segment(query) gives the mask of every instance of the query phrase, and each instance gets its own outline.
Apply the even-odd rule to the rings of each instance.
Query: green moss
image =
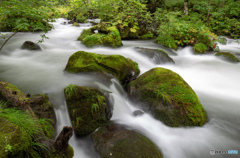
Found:
[[[237,63],[240,61],[232,54],[228,52],[219,52],[214,55],[216,56],[223,57],[224,59],[230,62]]]
[[[82,40],[86,37],[92,35],[93,34],[91,30],[89,29],[84,29],[81,34],[78,38],[77,40],[81,41]]]
[[[75,26],[79,27],[80,26],[76,21],[75,23],[74,21],[73,26]]]
[[[75,53],[70,57],[65,69],[69,72],[75,73],[80,72],[96,72],[105,73],[105,72],[109,73],[113,75],[124,85],[126,81],[136,77],[140,72],[140,71],[136,62],[134,62],[130,59],[126,59],[125,57],[118,55],[103,55],[92,53],[81,51]],[[134,74],[131,73],[135,72],[134,73]]]
[[[164,35],[166,36],[160,35],[162,36],[158,36],[155,41],[155,42],[163,45],[164,46],[177,50],[178,48],[175,42],[174,38],[173,38],[170,36]]]
[[[110,110],[106,100],[102,93],[98,90],[93,88],[83,87],[76,86],[77,90],[77,94],[71,95],[65,91],[69,88],[67,86],[64,91],[71,120],[73,124],[74,130],[78,136],[85,136],[90,134],[93,132],[104,123],[108,121],[110,119],[108,114],[109,110]],[[93,109],[96,108],[98,109]]]
[[[107,27],[105,25],[101,24],[97,25],[96,25],[91,28],[87,30],[83,30],[82,34],[78,37],[78,40],[81,40],[83,44],[87,46],[88,47],[92,47],[97,45],[101,45],[113,47],[118,47],[122,46],[122,44],[120,34],[118,30],[115,26]],[[99,33],[94,33],[94,30],[98,30]]]
[[[139,37],[139,39],[145,39],[143,40],[149,39],[153,39],[154,37],[153,33],[149,32],[148,33]]]
[[[128,139],[124,139],[118,140],[115,144],[113,148],[113,153],[111,157],[116,158],[124,158],[128,157],[142,158],[161,158],[163,157],[161,153],[157,147],[147,138],[137,133],[134,133],[133,135],[132,133]]]
[[[162,68],[154,68],[145,73],[140,76],[135,80],[130,83],[129,87],[135,87],[136,90],[132,92],[129,91],[133,96],[138,98],[138,100],[146,104],[150,110],[156,118],[162,121],[167,125],[175,127],[180,126],[201,126],[207,121],[206,113],[201,104],[196,94],[186,82],[179,75],[175,73],[170,70]]]
[[[197,54],[202,54],[209,49],[207,47],[206,45],[202,43],[197,43],[199,44],[195,44],[193,48],[194,48],[194,52]]]
[[[72,158],[74,155],[74,150],[73,149],[69,144],[68,147],[66,150],[66,151],[59,152],[54,149],[53,150],[52,154],[48,157],[53,158]]]

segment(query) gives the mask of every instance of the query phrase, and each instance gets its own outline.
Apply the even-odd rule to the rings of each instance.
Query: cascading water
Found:
[[[240,151],[240,107],[240,72],[239,74],[240,64],[234,64],[223,61],[219,59],[212,54],[206,55],[194,55],[191,47],[186,47],[175,52],[157,45],[153,41],[141,40],[123,41],[123,47],[115,49],[105,47],[87,48],[76,40],[80,33],[84,29],[89,28],[90,24],[82,24],[80,28],[69,25],[63,25],[64,19],[58,19],[54,24],[55,29],[51,31],[46,35],[50,38],[40,45],[43,50],[37,52],[19,49],[22,44],[27,40],[36,42],[40,37],[40,33],[18,33],[8,42],[0,53],[0,80],[9,82],[18,86],[19,89],[25,93],[37,94],[38,93],[47,93],[54,107],[57,118],[57,129],[59,133],[63,126],[71,125],[64,97],[63,90],[67,85],[72,84],[83,86],[96,87],[110,91],[114,102],[113,120],[141,133],[151,139],[159,148],[162,152],[165,158],[190,158],[195,157],[199,158],[216,157],[238,157],[239,155],[232,155],[220,154],[210,155],[210,149],[221,150],[236,150]],[[103,54],[119,54],[138,62],[141,74],[155,67],[165,67],[181,75],[184,79],[194,90],[197,94],[208,115],[209,121],[202,127],[188,127],[170,128],[146,113],[138,117],[134,117],[132,113],[139,108],[128,100],[126,93],[116,79],[107,80],[99,75],[89,74],[71,74],[63,71],[71,54],[80,50]],[[157,48],[165,49],[174,60],[176,65],[156,65],[147,57],[138,53],[134,47]],[[90,138],[82,139],[76,138],[75,135],[71,138],[70,143],[74,149],[76,158],[94,158],[99,157],[94,151]],[[240,52],[240,45],[230,41],[227,45],[220,45],[220,50],[227,51]],[[4,40],[0,40],[1,45]]]

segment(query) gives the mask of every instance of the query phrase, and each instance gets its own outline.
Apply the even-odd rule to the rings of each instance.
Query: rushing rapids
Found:
[[[223,61],[215,56],[211,53],[207,55],[194,55],[192,47],[179,48],[178,52],[164,48],[150,40],[139,40],[123,41],[123,46],[119,48],[98,47],[89,49],[76,40],[83,29],[88,29],[91,24],[80,24],[80,28],[69,25],[63,25],[64,19],[58,19],[54,24],[55,29],[51,31],[46,35],[50,38],[40,45],[43,51],[32,51],[19,49],[26,40],[37,42],[40,37],[40,33],[18,33],[6,44],[0,54],[0,80],[9,82],[15,85],[26,94],[47,93],[54,107],[57,118],[57,128],[59,133],[63,126],[71,125],[63,92],[63,89],[70,84],[100,88],[112,92],[111,95],[114,101],[114,107],[112,120],[118,123],[126,125],[131,129],[135,130],[148,137],[159,147],[165,158],[208,157],[212,157],[209,150],[236,150],[240,151],[240,118],[239,120],[240,112],[240,72],[239,74],[240,64],[234,64]],[[197,94],[208,116],[208,122],[202,127],[184,127],[172,128],[165,125],[161,122],[154,119],[151,115],[146,113],[140,117],[134,117],[132,113],[139,108],[129,101],[126,93],[119,82],[115,79],[107,80],[100,75],[82,74],[71,74],[63,71],[70,56],[76,51],[84,51],[102,54],[118,54],[129,58],[138,63],[142,74],[147,71],[155,67],[163,67],[171,70],[179,74],[193,89]],[[93,158],[100,157],[94,151],[94,147],[90,138],[79,139],[74,134],[69,143],[73,146],[76,158]],[[157,49],[161,48],[168,52],[175,62],[175,65],[171,64],[157,65],[149,58],[137,52],[135,47],[153,48]],[[231,51],[236,53],[240,53],[240,45],[229,40],[227,45],[219,45],[221,51]],[[220,154],[216,157],[225,157],[229,155]],[[0,40],[1,45],[4,40]]]

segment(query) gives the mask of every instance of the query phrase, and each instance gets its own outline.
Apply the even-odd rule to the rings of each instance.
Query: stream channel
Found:
[[[28,40],[36,42],[40,39],[40,33],[17,33],[14,37],[9,40],[0,53],[0,81],[5,81],[15,85],[25,94],[30,93],[31,95],[43,93],[48,93],[50,100],[53,104],[57,119],[57,133],[61,131],[62,127],[71,125],[64,96],[63,89],[70,84],[82,86],[95,87],[112,92],[111,95],[114,101],[114,108],[111,120],[124,125],[133,130],[136,130],[150,139],[159,147],[165,158],[203,158],[240,157],[239,153],[235,155],[220,154],[210,155],[210,150],[238,150],[240,153],[240,64],[235,64],[224,61],[218,58],[212,53],[204,55],[194,55],[192,47],[179,48],[178,51],[171,50],[154,43],[152,40],[133,40],[123,41],[123,46],[119,48],[114,49],[107,47],[102,47],[88,48],[76,40],[82,30],[90,27],[91,23],[81,24],[79,28],[71,25],[63,25],[64,19],[57,19],[54,23],[54,28],[46,36],[50,38],[40,44],[42,51],[32,51],[20,49],[21,45]],[[80,50],[102,54],[118,54],[131,59],[139,64],[141,74],[155,67],[163,67],[171,70],[181,75],[184,80],[190,85],[197,94],[208,116],[208,122],[202,127],[185,127],[173,128],[165,125],[146,113],[140,117],[134,117],[132,113],[139,108],[129,102],[126,93],[116,79],[107,80],[100,76],[83,74],[71,74],[63,71],[70,56],[75,52]],[[74,134],[70,141],[70,145],[74,148],[75,158],[99,158],[98,154],[94,150],[94,146],[90,138],[78,139]],[[175,62],[175,64],[156,65],[152,59],[137,52],[136,47],[140,47],[158,49],[163,49],[168,52]],[[220,45],[220,50],[240,53],[240,44],[235,43],[234,40],[228,40],[227,45]],[[4,42],[1,38],[0,45]]]

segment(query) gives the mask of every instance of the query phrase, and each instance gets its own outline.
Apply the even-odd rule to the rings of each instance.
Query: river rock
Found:
[[[81,40],[81,43],[88,47],[92,47],[97,45],[101,45],[113,47],[118,47],[122,46],[122,44],[120,34],[116,26],[108,26],[108,24],[106,23],[101,23],[99,24],[94,26],[87,30],[83,30],[81,34],[78,38],[77,40]],[[97,33],[95,33],[96,31],[94,30],[97,30]]]
[[[21,49],[34,50],[41,50],[41,47],[37,44],[33,42],[29,41],[25,41],[21,47]]]
[[[234,63],[238,63],[239,61],[232,53],[226,52],[219,52],[214,55],[216,56],[223,60]]]
[[[65,95],[69,113],[73,126],[76,135],[81,136],[86,136],[92,133],[104,123],[106,123],[111,118],[112,114],[112,106],[108,100],[108,99],[100,90],[92,88],[76,86],[71,84],[63,90]]]
[[[134,62],[130,59],[124,57],[120,55],[104,55],[87,52],[81,51],[77,51],[79,52],[74,53],[69,59],[67,64],[65,70],[72,73],[85,72],[92,72],[107,73],[115,76],[120,82],[123,86],[126,86],[130,81],[134,79],[139,75],[140,71],[136,62]]]
[[[148,56],[148,58],[154,62],[156,64],[161,64],[170,63],[174,64],[175,63],[173,59],[170,57],[169,57],[168,53],[161,49],[157,49],[141,48],[137,47],[136,50],[140,53],[144,55]]]
[[[134,116],[141,116],[145,113],[141,110],[135,110],[133,113]]]
[[[162,158],[162,155],[158,148],[149,139],[142,135],[134,131],[128,129],[121,125],[110,122],[110,123],[104,125],[97,130],[92,136],[92,137],[96,144],[95,145],[95,150],[99,153],[101,157],[108,158],[148,158],[146,157],[153,158]]]
[[[45,94],[37,94],[35,95],[34,95],[29,98],[30,106],[37,117],[42,119],[47,118],[45,119],[50,119],[52,121],[51,124],[53,128],[56,132],[56,116],[52,105],[49,101],[49,99],[47,95]]]
[[[163,68],[153,68],[140,76],[135,80],[130,82],[129,86],[128,93],[131,99],[138,104],[142,105],[142,109],[147,112],[149,112],[157,119],[161,121],[165,124],[172,127],[185,126],[202,126],[206,123],[207,119],[207,115],[198,98],[196,94],[188,84],[183,80],[181,76],[174,72],[170,70]]]
[[[76,21],[75,23],[74,21],[73,26],[79,27],[80,26]]]

